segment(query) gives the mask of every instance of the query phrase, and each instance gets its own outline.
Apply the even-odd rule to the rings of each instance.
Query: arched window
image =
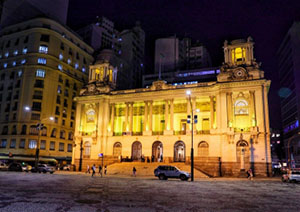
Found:
[[[26,133],[27,129],[27,125],[23,125],[22,128],[21,134],[24,135],[26,135],[27,131]]]
[[[87,122],[94,122],[95,116],[95,111],[93,110],[88,110],[86,114],[87,118]]]
[[[32,125],[30,126],[30,130],[29,134],[32,135],[38,135],[38,130],[36,125]]]
[[[56,138],[56,131],[57,131],[55,127],[52,131],[51,136],[52,137]]]
[[[209,146],[207,142],[203,141],[201,141],[198,146],[198,156],[203,157],[207,157],[209,154]]]
[[[68,140],[73,140],[73,132],[69,132],[68,136]]]
[[[237,100],[235,103],[235,115],[247,115],[248,113],[248,102],[245,100]]]
[[[62,130],[60,132],[60,137],[61,139],[65,139],[65,132],[66,131]]]
[[[89,142],[85,142],[84,147],[84,155],[85,157],[89,157],[91,152],[91,146]]]
[[[41,134],[43,136],[47,136],[47,127],[43,127],[41,131],[42,131]]]

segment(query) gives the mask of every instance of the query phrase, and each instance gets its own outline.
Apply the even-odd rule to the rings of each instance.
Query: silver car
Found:
[[[282,179],[283,182],[300,182],[300,170],[298,167],[297,169],[295,168],[293,169],[289,169],[286,171],[287,172],[283,174]]]
[[[165,165],[161,165],[163,166],[158,166],[154,171],[154,175],[160,179],[161,180],[167,180],[169,178],[178,178],[182,180],[182,181],[186,181],[190,178],[190,174],[187,172],[179,170],[177,167]]]

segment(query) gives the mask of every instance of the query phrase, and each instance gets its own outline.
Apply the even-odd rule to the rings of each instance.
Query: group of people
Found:
[[[96,173],[96,166],[95,163],[92,167],[92,178]],[[102,178],[102,167],[100,164],[98,168],[99,172],[98,171],[99,175],[101,175]],[[87,165],[87,169],[86,173],[89,173],[90,175],[90,167],[91,166]],[[104,166],[104,175],[108,174],[107,173],[107,166]]]

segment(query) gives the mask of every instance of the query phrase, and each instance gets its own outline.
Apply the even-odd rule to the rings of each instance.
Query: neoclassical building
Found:
[[[193,136],[195,167],[200,170],[212,176],[238,176],[251,167],[257,175],[267,176],[270,171],[271,157],[270,153],[268,101],[267,97],[270,81],[264,79],[264,73],[260,68],[253,55],[253,42],[250,36],[247,40],[236,40],[224,43],[224,54],[225,60],[216,81],[186,85],[171,85],[162,80],[153,82],[152,86],[146,88],[114,91],[117,74],[117,70],[109,64],[109,61],[98,61],[89,69],[89,83],[75,99],[77,103],[76,113],[75,142],[72,161],[76,166],[85,168],[87,164],[101,164],[99,153],[103,153],[105,163],[119,162],[120,157],[138,161],[142,158],[149,158],[153,161],[162,161],[166,163],[179,162],[189,163]],[[192,131],[189,119],[192,112],[196,120]]]

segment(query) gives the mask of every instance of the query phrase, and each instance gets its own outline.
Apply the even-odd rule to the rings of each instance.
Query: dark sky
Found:
[[[77,29],[87,24],[94,22],[96,16],[105,16],[114,22],[117,29],[120,30],[133,27],[138,19],[146,34],[146,69],[147,73],[151,73],[153,68],[154,54],[154,42],[156,38],[170,36],[175,34],[180,37],[186,36],[191,37],[194,41],[199,40],[208,48],[215,66],[221,65],[223,60],[223,52],[222,48],[224,40],[229,40],[243,38],[250,36],[254,39],[255,45],[254,54],[258,62],[262,62],[262,68],[265,72],[265,78],[272,80],[269,96],[270,118],[271,127],[281,129],[280,116],[280,108],[278,92],[280,88],[278,80],[277,71],[276,52],[285,34],[294,21],[300,21],[300,0],[200,0],[183,0],[179,1],[175,0],[99,0],[70,0],[70,4],[68,18],[68,23],[73,29]]]

